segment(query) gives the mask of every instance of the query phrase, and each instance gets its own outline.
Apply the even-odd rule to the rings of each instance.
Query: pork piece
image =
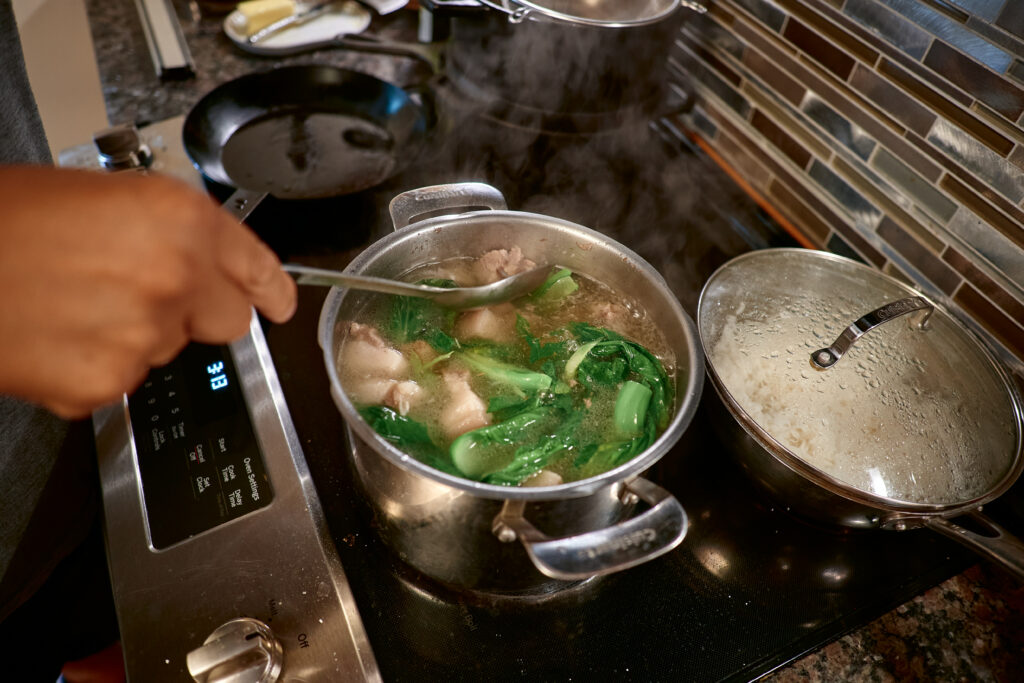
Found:
[[[533,487],[548,486],[555,486],[563,483],[563,478],[555,472],[547,469],[543,469],[524,481],[521,486]]]
[[[349,333],[339,355],[339,368],[351,380],[345,383],[350,397],[356,403],[388,406],[403,415],[407,414],[412,404],[422,396],[422,389],[417,383],[409,379],[410,363],[400,351],[389,346],[376,329],[371,326],[352,322],[349,327]]]
[[[403,348],[404,353],[410,357],[414,355],[418,358],[421,364],[425,364],[429,363],[438,357],[439,353],[425,341],[420,339],[407,344]]]
[[[524,257],[520,248],[516,246],[509,250],[502,249],[486,252],[472,265],[472,273],[478,284],[489,284],[514,274],[536,267],[536,263]]]
[[[484,401],[474,393],[468,382],[469,378],[468,371],[461,369],[447,369],[441,374],[448,392],[448,400],[439,417],[439,422],[446,435],[452,439],[466,432],[490,424],[490,420]]]
[[[398,380],[390,378],[366,377],[350,383],[347,388],[349,396],[353,401],[360,404],[381,405],[386,405],[402,415],[407,415],[410,408],[421,396],[423,389],[413,380]]]
[[[407,376],[409,371],[409,362],[401,352],[389,346],[373,326],[352,322],[349,328],[348,336],[341,350],[339,362],[348,374],[371,377],[401,379]]]
[[[484,308],[467,311],[460,313],[455,322],[455,335],[459,340],[481,339],[504,343],[512,341],[516,338],[516,312],[512,304],[506,303]]]
[[[627,321],[632,315],[629,309],[619,303],[605,302],[596,302],[591,305],[589,318],[595,325],[610,329],[621,334],[625,334],[627,330]]]

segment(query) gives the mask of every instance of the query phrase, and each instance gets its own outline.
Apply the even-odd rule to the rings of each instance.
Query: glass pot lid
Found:
[[[798,249],[772,249],[745,254],[724,265],[707,281],[699,303],[698,326],[710,369],[738,419],[781,452],[846,487],[893,503],[932,506],[959,506],[990,496],[1013,482],[1021,447],[1020,399],[1002,367],[974,335],[948,313],[920,297],[916,291],[864,265],[828,253]],[[883,307],[881,315],[865,316]],[[872,328],[888,314],[893,317]]]

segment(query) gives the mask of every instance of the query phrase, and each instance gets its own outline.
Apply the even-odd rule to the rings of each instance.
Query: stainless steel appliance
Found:
[[[256,682],[378,680],[377,666],[339,559],[328,536],[325,521],[258,320],[254,318],[248,335],[228,347],[190,345],[170,365],[154,370],[135,394],[94,414],[112,579],[128,673],[132,681],[180,680]]]
[[[350,680],[363,676],[393,681],[562,680],[566,679],[751,681],[887,611],[977,561],[949,541],[929,533],[873,534],[828,529],[776,505],[745,479],[714,432],[703,404],[680,442],[648,472],[685,505],[691,524],[681,547],[647,564],[543,598],[519,599],[450,589],[406,566],[381,543],[370,507],[358,495],[343,424],[334,406],[315,333],[325,291],[301,287],[298,313],[287,325],[253,325],[247,338],[225,350],[191,349],[175,363],[176,397],[152,395],[155,384],[97,416],[111,569],[128,668],[132,681],[190,681],[189,653],[221,652],[221,645],[203,650],[212,633],[245,632],[235,641],[259,650],[271,641],[251,618],[263,623],[282,646],[280,680]],[[734,254],[787,241],[731,183],[662,127],[591,139],[550,137],[522,132],[487,137],[468,123],[455,128],[456,138],[386,185],[355,195],[313,202],[265,201],[248,222],[284,259],[340,268],[387,231],[386,202],[404,189],[465,178],[484,179],[505,191],[511,207],[564,217],[594,227],[636,251],[661,272],[685,309],[693,312],[701,286],[714,269]],[[148,461],[170,453],[169,445],[154,454],[153,415],[159,424],[173,407],[191,405],[183,443],[209,437],[203,456],[218,456],[217,430],[228,423],[252,432],[250,464],[262,462],[268,477],[255,502],[250,484],[240,490],[245,506],[217,505],[190,517],[184,512],[198,505],[190,468],[193,446],[181,450],[177,475],[149,473]],[[992,505],[1007,525],[1024,519],[1019,486]],[[222,414],[209,407],[221,381],[236,394]],[[168,421],[163,444],[172,444],[176,425]],[[208,186],[216,198],[227,198],[227,188]],[[343,660],[356,668],[337,674]]]

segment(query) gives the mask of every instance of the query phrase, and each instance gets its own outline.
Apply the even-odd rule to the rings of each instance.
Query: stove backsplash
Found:
[[[685,24],[669,64],[674,76],[696,90],[696,106],[676,122],[728,170],[803,243],[859,258],[958,306],[988,335],[1019,376],[1024,366],[1024,22],[1024,1],[1004,0],[708,0],[709,12]]]

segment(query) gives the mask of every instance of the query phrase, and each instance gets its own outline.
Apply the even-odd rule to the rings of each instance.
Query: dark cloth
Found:
[[[0,0],[0,163],[51,163],[52,159],[38,111],[27,77],[21,45],[10,0]]]
[[[0,680],[55,682],[62,662],[84,656],[110,644],[117,636],[101,534],[99,484],[91,421],[64,422],[43,409],[10,397],[0,396],[0,654],[6,654]],[[52,158],[28,80],[11,0],[0,0],[0,164],[52,164]]]

